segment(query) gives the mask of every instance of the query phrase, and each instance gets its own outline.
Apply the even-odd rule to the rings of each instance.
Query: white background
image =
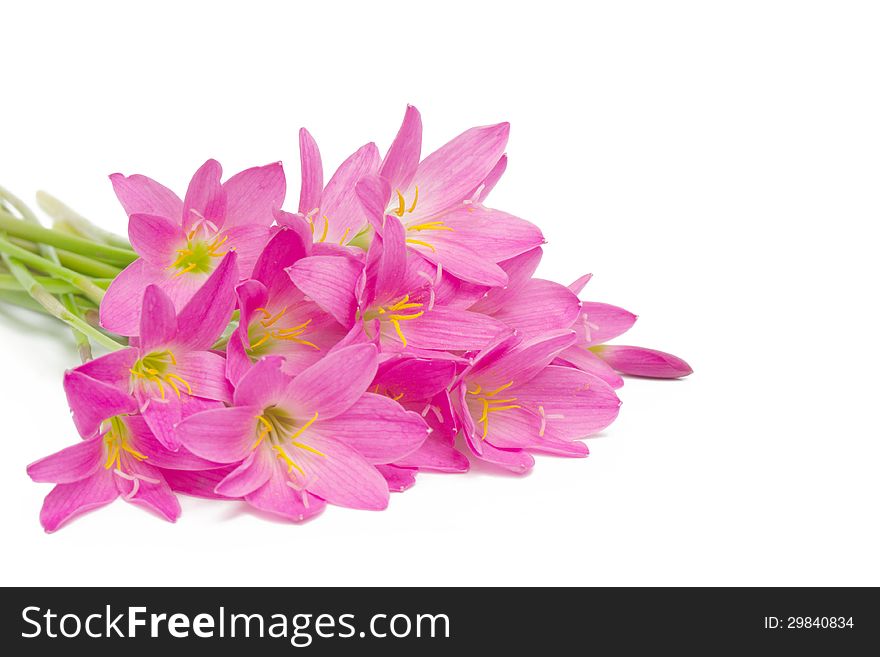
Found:
[[[525,479],[477,470],[465,476],[424,475],[381,514],[333,508],[301,527],[264,520],[240,504],[183,499],[184,516],[173,526],[120,501],[46,536],[37,522],[40,503],[50,486],[30,483],[25,465],[76,440],[61,388],[61,373],[77,361],[67,330],[28,313],[0,308],[2,431],[2,583],[23,585],[306,584],[879,585],[878,547],[877,222],[880,205],[880,23],[875,4],[848,2],[495,3],[483,2],[151,2],[16,3],[5,7],[0,45],[0,183],[31,200],[36,189],[46,188],[104,226],[123,232],[126,222],[105,175],[115,171],[147,173],[182,192],[190,175],[208,156],[220,159],[227,172],[282,159],[292,184],[286,208],[295,208],[299,186],[297,129],[308,125],[331,167],[367,140],[387,149],[408,101],[423,111],[426,153],[472,125],[511,120],[510,167],[488,203],[537,222],[549,240],[540,274],[565,282],[591,270],[588,298],[622,304],[642,317],[624,341],[668,350],[687,359],[697,372],[684,382],[626,381],[620,419],[591,444],[588,460],[542,459]]]

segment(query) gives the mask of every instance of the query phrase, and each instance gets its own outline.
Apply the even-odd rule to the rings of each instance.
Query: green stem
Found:
[[[110,279],[114,278],[121,272],[120,268],[97,261],[82,255],[72,253],[59,249],[55,249],[61,264],[68,268],[91,277],[109,278]],[[31,242],[19,238],[9,237],[10,242],[33,253],[39,253],[39,246]]]
[[[77,328],[72,327],[72,332],[82,364],[92,359],[92,351],[88,335]],[[40,226],[39,220],[26,204],[6,190],[2,190],[4,199],[11,203],[25,221]],[[68,312],[82,319],[73,291],[69,290],[61,295],[61,303]],[[41,243],[39,250],[44,257],[55,264],[60,266],[60,260],[55,248]],[[34,283],[49,291],[44,284],[31,277]],[[17,277],[14,270],[13,277]]]
[[[35,269],[67,282],[83,293],[87,297],[99,305],[105,292],[93,283],[91,279],[15,245],[11,243],[4,237],[0,237],[0,252],[17,260]],[[10,267],[14,276],[16,272]]]
[[[125,348],[125,346],[106,335],[86,322],[77,315],[69,310],[33,277],[24,264],[13,258],[7,252],[3,252],[2,259],[15,277],[31,297],[50,314],[71,326],[111,351]]]
[[[78,291],[73,286],[66,282],[54,278],[43,276],[35,276],[35,279],[52,294],[61,294],[72,293]],[[22,291],[22,288],[15,277],[11,274],[0,274],[0,289],[12,291]]]
[[[39,304],[29,295],[21,290],[13,291],[0,289],[0,301],[43,314],[47,316],[52,316],[44,307]]]
[[[16,218],[4,212],[0,212],[0,231],[5,232],[11,236],[22,238],[37,243],[42,243],[118,266],[127,266],[137,258],[137,254],[127,250],[96,243],[55,230],[32,224]],[[4,192],[0,187],[0,193]]]
[[[93,223],[47,192],[38,191],[36,197],[38,206],[53,220],[56,227],[62,230],[67,227],[75,234],[87,239],[131,251],[132,247],[125,238],[103,229]]]

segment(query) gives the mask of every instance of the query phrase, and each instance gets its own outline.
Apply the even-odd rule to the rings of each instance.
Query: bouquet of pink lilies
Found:
[[[104,232],[46,194],[37,199],[56,223],[43,228],[28,207],[3,189],[0,213],[1,299],[51,314],[71,325],[83,363],[65,373],[64,386],[80,441],[27,467],[32,480],[56,484],[43,503],[40,522],[50,533],[81,512],[122,499],[149,507],[172,522],[181,514],[176,492],[223,500],[239,500],[286,519],[299,522],[320,513],[327,503],[359,509],[385,509],[391,491],[406,490],[420,471],[464,473],[475,458],[521,474],[533,468],[533,452],[582,457],[589,452],[582,439],[605,429],[618,415],[621,374],[666,378],[683,377],[692,371],[682,359],[653,349],[605,344],[631,327],[636,316],[618,307],[577,298],[591,276],[586,275],[567,286],[533,277],[542,255],[543,234],[534,224],[484,204],[506,167],[508,123],[472,128],[421,160],[421,118],[412,106],[384,159],[370,142],[343,162],[325,185],[319,149],[307,130],[300,131],[301,187],[297,213],[283,211],[287,183],[280,162],[245,170],[223,181],[220,163],[210,159],[196,171],[183,197],[144,175],[110,175],[113,188],[128,216],[128,240]],[[92,344],[109,351],[93,360]]]

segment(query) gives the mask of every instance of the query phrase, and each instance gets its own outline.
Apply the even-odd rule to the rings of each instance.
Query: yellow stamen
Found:
[[[405,212],[405,200],[403,194],[398,190],[396,190],[399,206],[394,212],[398,217],[402,217]]]
[[[346,239],[350,231],[350,227],[347,227],[339,241],[339,245],[344,245]]]
[[[172,380],[176,380],[182,384],[187,390],[188,394],[192,395],[193,393],[192,389],[189,383],[184,379],[177,374],[169,373],[165,377],[169,384],[174,385]]]
[[[398,401],[403,397],[405,393],[403,392],[401,392],[401,393],[391,398],[395,401]]]
[[[286,462],[288,466],[288,472],[291,472],[294,468],[300,472],[305,477],[305,473],[301,467],[295,463],[283,449],[280,445],[272,445],[273,449],[277,452],[279,458]]]
[[[312,424],[317,420],[318,416],[318,412],[315,412],[314,416],[301,427],[289,438],[293,441],[297,438]]]
[[[488,408],[488,412],[494,412],[506,410],[518,409],[522,407],[519,405],[506,405],[508,406],[492,407]]]
[[[406,230],[417,231],[453,231],[454,229],[445,225],[442,221],[434,221],[408,226]]]
[[[408,243],[423,246],[430,249],[432,252],[436,252],[435,247],[429,243],[424,241],[413,239],[406,239],[405,242]]]
[[[476,386],[474,390],[467,390],[468,393],[476,395],[480,394],[480,393],[482,389],[480,385],[475,383],[475,387]]]
[[[419,191],[418,190],[418,186],[415,186],[414,198],[412,203],[408,210],[409,213],[411,213],[415,210],[418,200]]]
[[[398,320],[394,319],[391,319],[391,322],[397,334],[401,341],[404,348],[407,346],[407,341],[405,336],[402,331]]]
[[[266,333],[260,340],[250,346],[251,349],[254,349],[260,346],[269,340],[271,336],[270,335],[269,333]]]
[[[284,307],[280,312],[273,316],[269,315],[268,311],[263,308],[264,314],[264,319],[260,321],[262,325],[267,328],[275,323],[287,312],[288,308]]]
[[[186,266],[186,267],[182,269],[173,276],[174,277],[178,277],[195,269],[197,265],[195,264],[197,263],[191,263]]]
[[[291,444],[298,448],[303,449],[310,452],[322,457],[326,457],[326,455],[318,450],[310,446],[303,443],[291,440]]]
[[[327,236],[329,227],[329,221],[328,217],[324,214],[324,226],[322,234],[318,242],[324,242]]]
[[[424,310],[410,315],[405,315],[393,314],[388,317],[393,321],[400,321],[416,319],[424,314]]]
[[[487,397],[492,397],[502,391],[512,386],[514,382],[512,380],[507,383],[490,392],[484,394]]]

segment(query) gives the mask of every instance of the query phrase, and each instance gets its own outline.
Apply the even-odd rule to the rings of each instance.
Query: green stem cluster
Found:
[[[44,191],[37,194],[38,204],[53,221],[53,228],[45,228],[31,209],[17,197],[0,186],[0,301],[26,308],[55,317],[70,326],[82,361],[90,360],[92,343],[110,350],[126,347],[127,340],[106,333],[96,324],[97,310],[109,283],[138,256],[125,239],[101,229]]]

